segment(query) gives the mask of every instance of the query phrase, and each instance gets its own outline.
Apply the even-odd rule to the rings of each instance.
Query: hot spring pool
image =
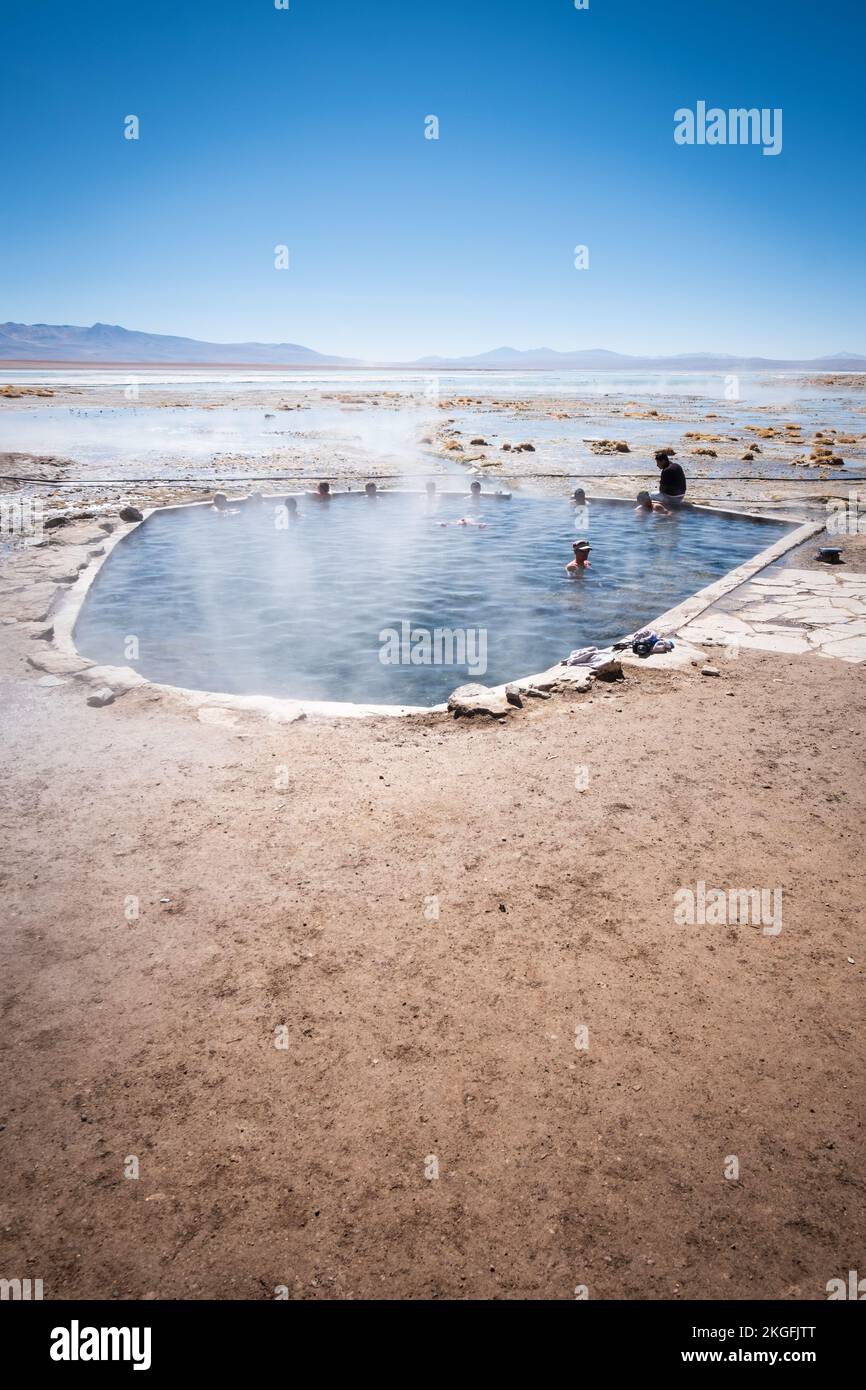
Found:
[[[570,500],[469,498],[388,493],[339,495],[324,503],[300,496],[296,521],[274,499],[221,514],[203,505],[156,512],[112,550],[90,589],[75,628],[75,643],[81,654],[103,664],[128,665],[153,681],[202,690],[357,703],[431,705],[469,679],[491,685],[544,670],[584,643],[604,645],[638,628],[788,533],[790,524],[686,510],[666,518],[636,515],[629,504],[594,501],[580,517]],[[584,536],[592,542],[591,568],[576,578],[564,573],[573,540]],[[448,525],[464,516],[485,522],[485,527]],[[435,636],[447,628],[455,639]]]

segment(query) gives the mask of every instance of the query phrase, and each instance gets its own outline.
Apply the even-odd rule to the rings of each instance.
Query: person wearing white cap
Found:
[[[581,572],[590,566],[588,557],[591,549],[589,542],[586,539],[573,542],[574,559],[565,566],[566,572],[573,574]]]

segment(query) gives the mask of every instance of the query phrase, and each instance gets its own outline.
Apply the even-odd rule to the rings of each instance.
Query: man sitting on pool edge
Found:
[[[680,464],[671,461],[672,449],[659,449],[654,454],[656,465],[661,471],[657,499],[667,506],[679,506],[684,502],[687,484],[684,472]]]

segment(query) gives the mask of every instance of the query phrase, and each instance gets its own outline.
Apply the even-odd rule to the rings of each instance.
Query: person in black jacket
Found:
[[[671,450],[656,450],[655,457],[656,466],[661,470],[660,476],[658,497],[663,503],[677,505],[684,501],[687,486],[684,471],[680,465],[671,461]]]

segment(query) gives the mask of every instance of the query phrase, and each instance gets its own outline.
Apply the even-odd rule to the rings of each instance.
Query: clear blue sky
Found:
[[[217,340],[296,341],[326,352],[380,359],[476,352],[503,344],[661,353],[698,350],[789,356],[866,350],[866,203],[863,65],[866,7],[857,0],[595,0],[582,12],[569,0],[291,0],[287,13],[264,0],[2,0],[3,211],[0,220],[0,319],[88,324],[96,320]],[[783,108],[783,153],[767,158],[758,147],[679,147],[673,142],[673,111],[702,99],[710,105]],[[577,242],[590,246],[590,271],[572,267]],[[123,118],[140,116],[141,140],[123,139]],[[273,247],[290,246],[290,270],[273,269]],[[441,120],[439,141],[424,140],[425,115]]]

